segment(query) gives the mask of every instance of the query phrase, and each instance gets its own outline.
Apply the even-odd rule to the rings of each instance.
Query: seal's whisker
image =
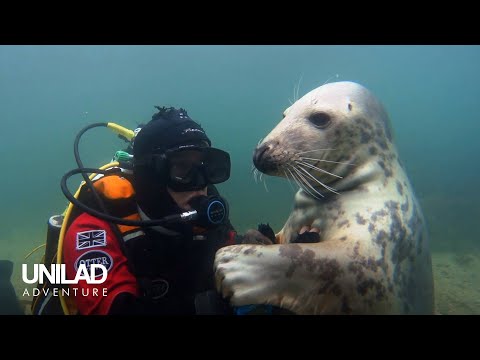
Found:
[[[296,183],[299,187],[299,188],[303,189],[303,187],[301,183],[295,175],[291,170],[287,168],[287,169]],[[287,165],[291,168],[295,170],[294,166],[290,165]]]
[[[327,189],[328,190],[333,192],[337,194],[339,194],[336,189],[333,188],[323,183],[316,178],[310,173],[300,165],[299,164],[299,169],[300,169],[305,172],[308,176]]]
[[[295,92],[295,87],[294,90],[294,101],[296,102],[298,99],[300,83],[301,83],[303,76],[303,72],[296,86],[296,95]]]
[[[299,164],[299,169],[305,172],[310,178],[314,180],[322,186],[326,188],[328,190],[339,195],[339,193],[334,189],[323,183],[317,179],[300,165]]]
[[[339,76],[340,75],[336,74],[332,76],[325,81],[322,85],[322,86],[329,82],[330,80],[334,78],[338,78]]]
[[[299,80],[297,88],[297,98],[299,95],[300,86],[302,79],[303,81],[303,72]]]
[[[254,176],[255,183],[258,183],[257,178],[258,174],[258,170],[255,168],[253,172],[253,176]]]
[[[320,181],[314,176],[300,165],[299,164],[299,169],[301,169],[303,171],[312,179],[328,190],[333,192],[337,194],[339,194],[336,189],[333,188],[325,184]]]
[[[319,200],[321,199],[317,197],[315,195],[310,192],[310,190],[303,185],[301,179],[299,181],[298,175],[296,176],[289,170],[300,189],[301,189],[312,196],[313,197]],[[292,167],[295,171],[296,169]]]
[[[316,150],[312,150],[304,151],[296,153],[296,155],[298,155],[311,152],[320,151],[332,151],[337,149],[314,149]]]
[[[322,194],[309,183],[307,179],[300,173],[298,169],[294,168],[294,169],[297,173],[297,176],[301,179],[302,183],[309,187],[311,189],[317,194],[321,196],[323,199],[324,195]],[[317,199],[320,200],[316,195],[309,191],[307,187],[303,186],[302,189],[306,191],[311,195]]]
[[[315,166],[311,164],[301,161],[295,160],[296,163],[299,164],[303,165],[308,167],[322,172],[330,175],[342,179],[340,178],[344,178],[343,177],[332,173]]]
[[[262,142],[264,138],[263,137],[261,138],[260,139],[257,144],[257,146]]]
[[[296,94],[296,84],[294,84],[293,95],[293,102],[296,102],[297,101]]]
[[[295,178],[293,173],[292,173],[290,169],[287,168],[288,172],[289,172],[299,188],[303,188],[302,187],[299,183],[297,179]]]
[[[260,181],[264,181],[262,179],[263,175],[264,174],[260,172],[259,179]]]
[[[305,178],[296,167],[293,167],[293,169],[297,174],[305,185],[306,185],[316,193],[322,197],[324,197],[324,195],[323,195],[309,183],[307,179],[305,179]],[[307,189],[305,187],[301,187],[305,190]],[[314,196],[314,197],[318,199],[318,198]],[[313,197],[313,194],[312,195]]]
[[[285,176],[289,183],[291,188],[292,188],[293,191],[295,191],[295,190],[291,181],[289,177],[288,176],[288,175],[285,170],[284,168],[283,171],[285,175]],[[288,168],[287,170],[289,170]]]
[[[312,158],[304,157],[300,157],[300,160],[306,160],[317,161],[333,163],[341,164],[346,165],[352,166],[356,166],[356,164],[344,162],[340,162],[327,160]]]
[[[268,188],[266,184],[266,176],[263,181],[266,192],[269,192]]]

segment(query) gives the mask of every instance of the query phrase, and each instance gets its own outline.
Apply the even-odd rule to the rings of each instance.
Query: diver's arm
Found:
[[[106,278],[102,284],[89,284],[85,280],[81,280],[77,283],[69,286],[79,314],[88,315],[103,315],[108,313],[112,303],[119,293],[129,293],[137,297],[139,293],[136,277],[131,273],[127,259],[123,253],[118,239],[107,222],[85,213],[74,220],[66,232],[63,249],[63,262],[66,266],[67,278],[74,280],[79,264],[86,264],[88,269],[90,264],[103,264],[108,272]]]

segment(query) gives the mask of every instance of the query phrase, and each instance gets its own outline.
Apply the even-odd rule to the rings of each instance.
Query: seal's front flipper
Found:
[[[13,262],[6,260],[0,260],[0,315],[23,315],[24,313],[22,310],[18,300],[13,286],[11,283],[11,278],[13,271]]]

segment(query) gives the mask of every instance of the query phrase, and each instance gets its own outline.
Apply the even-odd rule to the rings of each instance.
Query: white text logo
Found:
[[[106,279],[108,270],[104,265],[92,263],[88,268],[86,264],[82,263],[78,267],[75,279],[66,279],[66,273],[65,264],[51,264],[50,270],[43,264],[33,264],[33,276],[30,280],[28,277],[27,264],[22,264],[22,279],[25,283],[30,284],[38,283],[42,285],[45,281],[45,277],[51,284],[78,284],[79,280],[84,280],[89,284],[102,284]],[[99,275],[99,270],[102,276],[100,279],[96,279]]]

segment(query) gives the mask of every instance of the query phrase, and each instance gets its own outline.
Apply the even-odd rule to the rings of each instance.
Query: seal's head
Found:
[[[326,186],[334,184],[337,180],[351,174],[353,166],[360,166],[375,156],[393,150],[391,127],[385,110],[372,93],[364,87],[354,82],[336,82],[321,86],[308,93],[284,111],[284,118],[280,122],[257,147],[254,152],[253,161],[257,169],[269,175],[291,178],[302,183],[309,182],[314,188],[319,186],[309,174],[313,174],[316,179]]]

